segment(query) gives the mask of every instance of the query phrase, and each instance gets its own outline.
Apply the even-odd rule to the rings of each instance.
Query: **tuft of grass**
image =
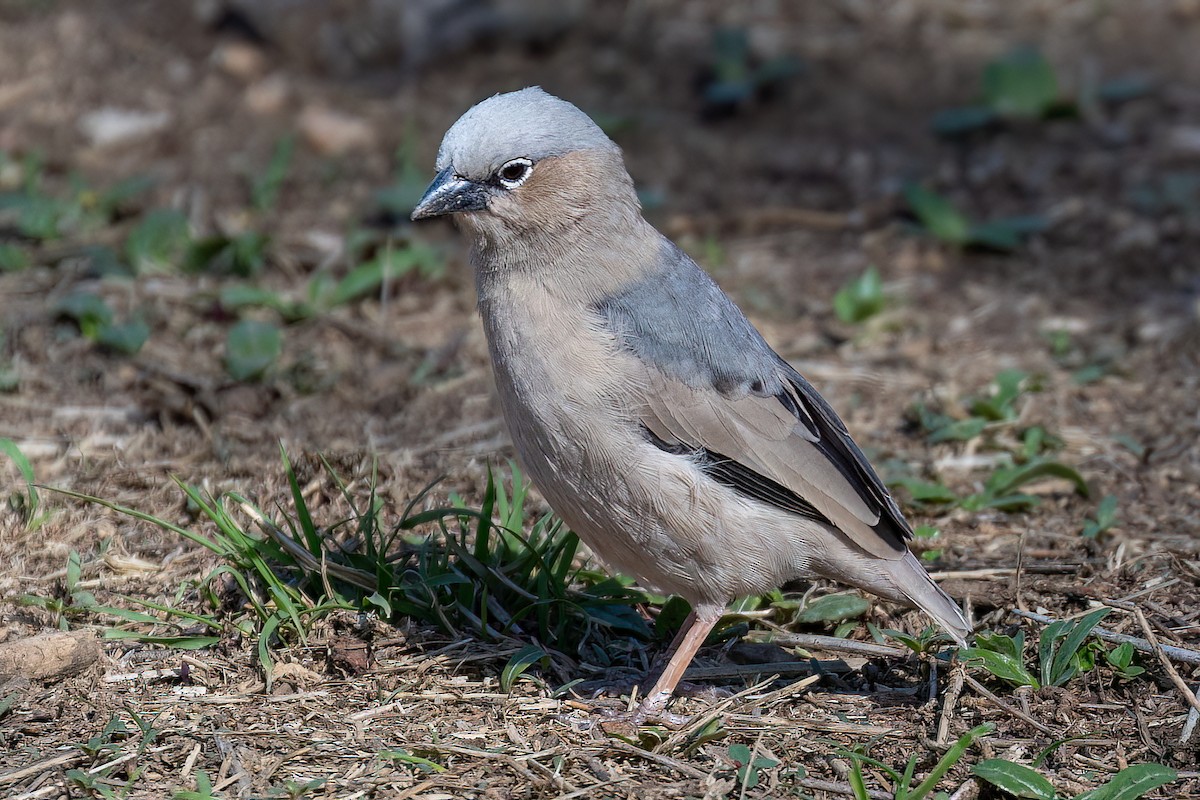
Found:
[[[234,491],[216,498],[177,480],[188,502],[209,525],[208,531],[193,530],[113,502],[60,489],[55,491],[109,508],[177,534],[215,553],[222,561],[195,589],[213,611],[203,615],[140,601],[149,613],[97,606],[93,598],[74,601],[71,612],[118,616],[123,623],[105,635],[180,647],[209,646],[228,634],[256,638],[259,664],[270,685],[275,646],[304,642],[314,621],[337,609],[372,611],[388,619],[408,617],[456,635],[471,635],[487,640],[530,644],[511,660],[503,678],[509,688],[532,666],[566,653],[603,665],[612,663],[611,643],[618,638],[651,638],[651,629],[636,607],[649,598],[622,579],[606,577],[575,563],[579,540],[551,515],[527,520],[527,488],[518,468],[512,467],[511,490],[490,470],[481,506],[473,509],[454,497],[449,505],[418,512],[417,506],[427,501],[430,486],[411,501],[391,527],[383,523],[384,506],[375,493],[373,477],[365,504],[357,502],[328,463],[324,465],[350,512],[344,519],[324,529],[316,524],[287,455],[281,454],[293,505],[279,520]],[[353,550],[338,544],[341,534],[359,543]],[[237,604],[227,602],[230,589],[243,598]],[[194,634],[197,624],[209,633]]]
[[[922,800],[932,794],[946,773],[961,761],[977,740],[992,733],[995,727],[989,723],[974,728],[962,736],[945,752],[926,777],[914,785],[918,754],[911,755],[902,771],[867,755],[863,745],[851,750],[835,744],[836,751],[851,762],[849,781],[855,800],[869,800],[864,767],[869,766],[881,771],[891,780],[893,787],[893,797],[897,800]]]
[[[22,521],[28,531],[35,531],[50,518],[49,512],[43,510],[33,468],[27,457],[13,440],[8,438],[0,438],[0,453],[8,457],[16,467],[24,484],[24,489],[17,488],[11,491],[6,499],[9,507]]]
[[[1022,396],[1036,388],[1036,384],[1027,373],[1013,368],[999,372],[988,391],[961,401],[966,416],[955,416],[933,410],[918,402],[909,412],[930,443],[968,442],[982,438],[985,446],[1008,451],[998,458],[996,467],[975,492],[961,497],[941,483],[926,481],[908,474],[897,474],[890,478],[889,484],[904,487],[917,507],[936,506],[974,511],[990,509],[1012,512],[1026,510],[1036,505],[1040,498],[1020,490],[1025,486],[1047,479],[1055,478],[1068,482],[1078,495],[1088,497],[1091,489],[1083,477],[1074,467],[1044,454],[1060,445],[1059,440],[1039,426],[1031,426],[1019,432],[1019,441],[1006,447],[999,445],[999,434],[1012,431],[1021,418]]]

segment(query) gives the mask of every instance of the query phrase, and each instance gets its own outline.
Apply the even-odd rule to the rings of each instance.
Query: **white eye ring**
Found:
[[[532,173],[533,167],[533,162],[526,158],[516,158],[507,162],[497,171],[496,175],[500,184],[507,189],[515,189],[524,183]]]

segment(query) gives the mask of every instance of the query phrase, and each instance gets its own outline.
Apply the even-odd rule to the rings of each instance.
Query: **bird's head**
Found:
[[[557,234],[578,227],[585,216],[593,223],[582,227],[600,229],[604,222],[640,212],[632,183],[622,161],[620,150],[588,116],[571,104],[534,87],[488,98],[468,110],[446,133],[437,156],[437,174],[412,214],[413,221],[452,214],[486,240],[496,241],[512,235]]]

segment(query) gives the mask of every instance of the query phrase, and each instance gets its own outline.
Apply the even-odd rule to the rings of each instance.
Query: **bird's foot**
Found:
[[[692,719],[688,716],[670,713],[665,708],[671,697],[670,693],[665,695],[645,698],[635,708],[605,706],[599,703],[593,703],[586,706],[578,704],[573,707],[590,712],[589,716],[583,718],[573,715],[559,715],[560,719],[577,728],[588,730],[598,727],[606,733],[635,739],[638,734],[638,729],[649,724],[661,725],[670,729],[680,729]]]
[[[634,709],[621,711],[605,710],[602,714],[598,724],[606,733],[629,736],[636,736],[638,729],[648,724],[657,724],[672,729],[681,728],[691,720],[690,716],[674,714],[667,711],[666,707],[672,695],[668,692],[645,697]]]

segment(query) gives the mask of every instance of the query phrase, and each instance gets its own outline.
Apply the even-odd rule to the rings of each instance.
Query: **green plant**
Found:
[[[1074,102],[1063,98],[1057,77],[1052,67],[1038,51],[1029,47],[1019,47],[985,65],[982,77],[981,98],[978,104],[941,111],[934,118],[933,126],[936,133],[945,136],[960,136],[991,127],[1005,121],[1043,119],[1048,117],[1073,114],[1076,110]]]
[[[295,800],[313,794],[327,783],[326,779],[322,778],[307,781],[285,780],[281,786],[270,791],[267,797],[274,798],[286,798],[286,800]]]
[[[480,509],[458,502],[415,514],[431,486],[410,502],[396,525],[386,528],[381,521],[383,506],[375,494],[373,477],[365,506],[357,503],[328,463],[324,466],[350,509],[350,516],[324,530],[316,525],[289,459],[282,455],[293,504],[292,514],[276,524],[263,510],[234,492],[215,498],[179,481],[189,503],[214,529],[204,534],[110,501],[57,489],[63,494],[96,503],[176,533],[213,552],[223,560],[198,586],[217,613],[208,617],[141,601],[142,606],[167,618],[130,610],[118,615],[129,626],[108,635],[186,647],[212,645],[214,637],[161,635],[161,626],[178,619],[201,624],[217,634],[227,630],[257,638],[258,659],[269,685],[273,669],[272,649],[279,643],[304,642],[311,622],[336,609],[374,610],[386,617],[408,616],[450,632],[518,642],[535,636],[542,655],[527,647],[502,678],[508,687],[532,665],[557,649],[584,654],[595,664],[611,663],[611,641],[617,637],[649,638],[649,626],[634,607],[648,598],[620,580],[575,565],[578,539],[550,515],[526,524],[526,485],[514,466],[511,495],[491,472]],[[233,616],[213,586],[219,580],[233,586],[245,599]],[[346,551],[334,539],[343,528],[351,528],[360,548]],[[252,519],[266,534],[250,533],[241,519]],[[114,614],[114,608],[94,607],[92,613]]]
[[[68,556],[63,586],[48,597],[32,594],[21,595],[20,601],[23,605],[40,608],[55,615],[56,623],[61,630],[68,630],[70,618],[77,618],[92,613],[99,605],[93,593],[81,588],[82,561],[79,552],[72,550]]]
[[[24,484],[24,489],[14,488],[6,499],[9,507],[23,522],[27,530],[35,531],[50,517],[49,512],[42,509],[40,497],[32,465],[16,443],[8,438],[0,438],[0,454],[6,455],[16,467]]]
[[[878,271],[874,266],[870,266],[858,277],[850,280],[835,293],[833,300],[834,311],[839,320],[846,323],[860,323],[880,313],[885,305],[885,297],[883,291],[882,280]]]
[[[702,94],[708,113],[729,113],[757,95],[775,88],[801,72],[801,63],[787,55],[765,60],[757,59],[752,52],[746,30],[741,28],[718,28],[713,35],[709,74],[702,86]]]
[[[739,743],[730,745],[727,751],[727,756],[737,769],[736,781],[738,786],[746,790],[755,788],[760,784],[760,771],[774,768],[780,764],[779,760],[765,756],[754,755],[749,747],[744,744]]]
[[[892,780],[894,800],[920,800],[932,794],[945,774],[961,760],[976,740],[991,733],[995,728],[990,724],[984,724],[972,729],[958,739],[942,756],[927,776],[914,786],[915,774],[918,758],[917,753],[910,756],[902,772],[865,754],[863,747],[850,750],[837,745],[837,750],[851,761],[850,786],[856,800],[869,800],[870,796],[868,792],[863,767],[868,764],[882,771]]]
[[[1043,775],[1032,768],[1003,759],[992,758],[973,765],[972,774],[1011,796],[1033,800],[1058,800],[1059,796],[1054,787]],[[1145,763],[1128,766],[1117,772],[1109,781],[1094,789],[1074,796],[1074,800],[1136,800],[1155,789],[1177,780],[1178,774],[1175,770],[1156,763]]]
[[[276,144],[265,172],[260,176],[252,180],[251,187],[252,204],[258,212],[268,212],[274,208],[290,165],[295,146],[295,137],[293,133],[281,138]]]
[[[337,307],[376,293],[390,282],[414,272],[429,278],[440,273],[444,264],[441,254],[433,248],[411,241],[398,249],[387,244],[372,256],[361,262],[338,280],[323,271],[314,275],[304,288],[301,298],[293,299],[261,287],[241,284],[230,284],[222,287],[218,298],[222,309],[233,312],[249,308],[265,308],[274,311],[286,322],[295,322],[316,317]]]
[[[149,326],[144,320],[137,318],[124,322],[115,321],[114,313],[103,298],[98,295],[84,292],[75,292],[59,302],[55,309],[58,314],[74,321],[84,337],[108,349],[128,355],[135,355],[148,339],[150,332]]]
[[[225,350],[225,367],[229,375],[236,380],[242,381],[261,378],[278,359],[282,350],[282,334],[279,328],[273,324],[256,320],[245,319],[238,322],[228,331]]]
[[[1112,495],[1106,495],[1099,503],[1096,510],[1094,519],[1087,519],[1081,533],[1086,538],[1097,538],[1118,523],[1117,511],[1118,499]]]
[[[1100,608],[1077,620],[1059,620],[1045,627],[1039,639],[1038,657],[1042,684],[1046,686],[1063,686],[1078,672],[1091,670],[1095,663],[1095,650],[1085,645],[1090,634],[1103,618],[1112,611],[1108,608]]]
[[[67,180],[68,190],[60,195],[50,194],[44,188],[45,167],[39,154],[31,153],[22,158],[20,187],[15,190],[0,192],[0,220],[10,221],[18,233],[25,237],[40,242],[95,230],[111,223],[125,205],[152,185],[152,179],[140,176],[124,180],[106,190],[98,191],[88,187],[78,177],[72,176]]]
[[[1016,250],[1027,237],[1044,231],[1048,226],[1048,220],[1042,216],[1012,216],[980,223],[971,220],[954,206],[949,200],[933,191],[915,183],[906,185],[902,193],[908,206],[924,229],[937,240],[958,247],[973,247],[1005,252]]]
[[[176,790],[172,796],[175,800],[218,800],[221,796],[214,791],[211,781],[203,770],[197,770],[195,777],[196,790]]]
[[[190,227],[186,216],[176,209],[156,209],[143,216],[127,237],[125,246],[126,256],[130,265],[137,274],[157,274],[174,272],[184,266],[192,239]]]
[[[1025,639],[1023,631],[1012,637],[997,633],[978,634],[974,647],[962,649],[959,656],[970,665],[981,667],[994,676],[1015,686],[1029,686],[1036,689],[1042,686],[1063,686],[1079,673],[1095,668],[1097,652],[1108,654],[1101,643],[1088,641],[1095,627],[1112,609],[1100,608],[1076,620],[1060,620],[1046,626],[1040,635],[1037,652],[1037,678],[1025,667],[1024,654]],[[1125,663],[1127,668],[1133,656],[1131,651]],[[1115,657],[1120,661],[1126,655],[1122,653]]]
[[[1131,643],[1125,642],[1110,650],[1105,653],[1105,660],[1113,669],[1118,676],[1124,679],[1132,679],[1144,674],[1145,668],[1132,664],[1135,653],[1135,649]]]
[[[890,478],[889,484],[906,488],[916,506],[939,505],[970,510],[995,509],[1012,512],[1028,509],[1040,502],[1036,496],[1019,490],[1026,485],[1050,478],[1067,481],[1079,495],[1086,497],[1091,493],[1088,484],[1076,469],[1044,454],[1060,444],[1057,438],[1035,425],[1021,431],[1019,444],[997,459],[997,465],[978,491],[961,497],[942,484],[919,479],[905,473]],[[961,401],[967,417],[957,417],[935,411],[920,403],[911,408],[912,415],[931,443],[969,441],[984,436],[987,443],[994,445],[1000,432],[1011,431],[1021,415],[1020,398],[1036,386],[1029,375],[1021,370],[1007,369],[999,372],[987,391]]]

